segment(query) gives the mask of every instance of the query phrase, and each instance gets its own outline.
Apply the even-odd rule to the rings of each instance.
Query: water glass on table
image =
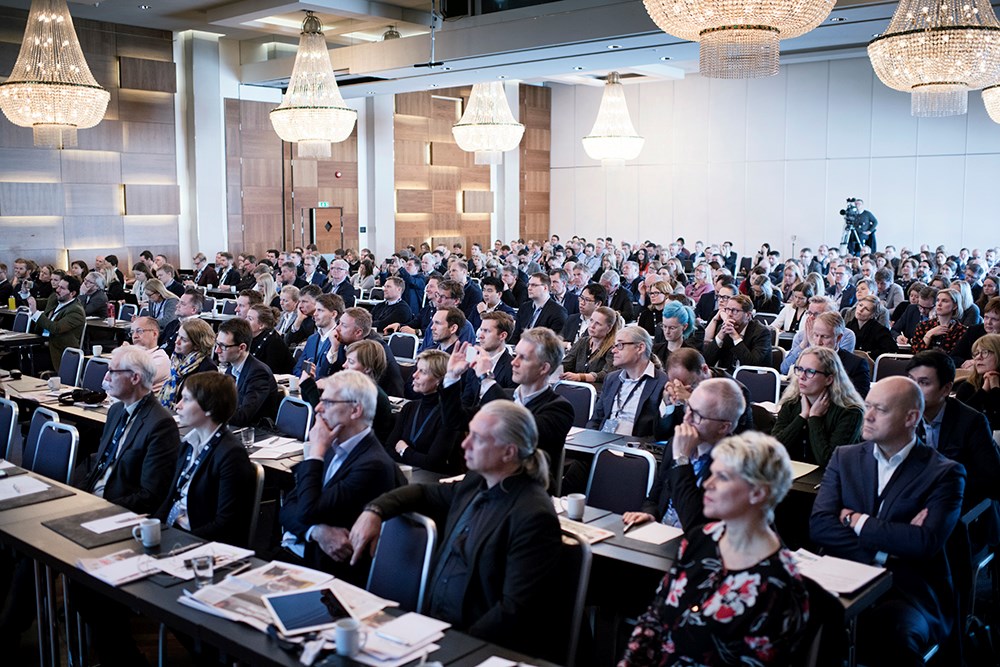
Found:
[[[255,440],[255,430],[251,427],[246,427],[240,432],[241,440],[244,448],[248,450],[254,446]]]
[[[200,555],[192,558],[192,566],[194,573],[196,585],[200,589],[213,583],[214,569],[214,556],[210,555]]]

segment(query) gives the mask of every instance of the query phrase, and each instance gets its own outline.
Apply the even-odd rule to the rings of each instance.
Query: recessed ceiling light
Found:
[[[144,5],[140,5],[137,7],[141,10],[148,10],[152,7],[149,5],[148,5],[142,4]]]
[[[836,16],[838,17],[832,17],[828,20],[831,22],[843,22],[847,21],[847,17]]]
[[[582,71],[584,68],[581,66],[574,66],[572,69],[575,71]]]
[[[507,76],[505,75],[498,75],[497,78],[501,80],[503,80],[507,78]]]
[[[438,84],[436,84],[432,83],[431,85],[430,83],[430,87],[438,87]]]
[[[606,47],[610,50],[617,50],[622,48],[622,46],[618,44],[611,44]]]
[[[671,60],[671,58],[667,56],[665,56],[660,58],[661,61],[667,61]]]
[[[451,71],[452,69],[452,67],[448,66],[444,66],[443,69],[445,71]]]
[[[366,94],[372,95],[376,94],[374,90],[370,90],[366,92],[368,93]]]

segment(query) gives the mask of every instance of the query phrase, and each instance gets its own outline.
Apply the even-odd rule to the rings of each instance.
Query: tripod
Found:
[[[854,223],[846,223],[842,237],[841,246],[846,247],[846,251],[852,255],[856,255],[860,253],[861,247],[861,240],[856,227]]]

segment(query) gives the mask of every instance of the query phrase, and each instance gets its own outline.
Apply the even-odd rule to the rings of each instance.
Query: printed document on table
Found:
[[[661,545],[677,537],[683,535],[683,530],[678,528],[653,521],[649,521],[638,527],[632,528],[623,536],[630,538],[657,545]]]
[[[886,571],[882,568],[830,556],[819,556],[804,549],[800,549],[793,553],[801,575],[808,577],[822,586],[825,590],[838,595],[850,594],[858,590]]]
[[[81,527],[97,534],[102,534],[116,530],[136,525],[146,518],[146,514],[138,515],[133,512],[128,511],[111,516],[87,522],[81,524]]]
[[[50,488],[49,485],[34,477],[24,475],[20,475],[15,477],[0,479],[0,501],[42,492]]]
[[[791,461],[791,463],[793,474],[793,479],[798,479],[818,469],[818,465],[795,461]]]

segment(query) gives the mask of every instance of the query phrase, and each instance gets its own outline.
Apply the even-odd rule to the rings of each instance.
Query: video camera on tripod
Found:
[[[853,253],[861,247],[861,239],[859,234],[860,216],[857,206],[857,198],[846,198],[847,206],[839,211],[840,215],[844,217],[844,228],[842,237],[841,246],[846,246],[848,250]]]

